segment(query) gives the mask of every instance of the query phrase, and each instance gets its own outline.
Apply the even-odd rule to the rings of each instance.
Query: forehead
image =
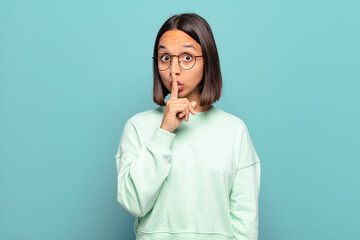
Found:
[[[179,30],[169,30],[164,33],[159,40],[159,46],[162,45],[169,49],[171,49],[175,50],[180,48],[184,45],[193,45],[197,51],[201,52],[201,47],[194,39],[184,32]]]

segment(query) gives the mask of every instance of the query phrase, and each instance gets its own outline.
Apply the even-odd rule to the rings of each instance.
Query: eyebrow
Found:
[[[195,48],[193,49],[197,50],[194,45],[190,44],[188,45],[184,45],[180,48]],[[158,50],[161,49],[167,49],[167,47],[162,45],[159,45]]]

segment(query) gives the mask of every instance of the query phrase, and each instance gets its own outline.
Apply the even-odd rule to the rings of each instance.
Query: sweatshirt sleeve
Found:
[[[258,199],[260,187],[260,161],[251,140],[246,125],[241,138],[238,154],[239,158],[237,171],[234,180],[232,189],[230,195],[230,209],[235,238],[237,240],[258,240]]]
[[[162,184],[167,177],[170,170],[171,163],[170,162],[172,156],[171,147],[175,137],[175,134],[157,127],[151,137],[141,145],[135,126],[128,120],[124,127],[117,152],[115,157],[118,177],[117,178],[117,200],[123,208],[136,217],[144,217],[152,208],[160,191]]]

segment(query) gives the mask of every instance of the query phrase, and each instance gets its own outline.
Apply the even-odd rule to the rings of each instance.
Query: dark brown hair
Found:
[[[174,15],[171,17],[163,24],[158,33],[155,42],[153,56],[157,58],[159,41],[162,35],[169,30],[180,30],[184,32],[194,39],[202,48],[204,63],[204,67],[203,78],[197,87],[200,94],[200,105],[205,106],[210,105],[218,100],[221,96],[222,80],[219,58],[214,38],[210,27],[206,20],[194,13],[185,13],[178,15]],[[154,102],[161,106],[165,106],[164,98],[170,93],[163,84],[157,68],[156,58],[153,59],[153,74],[154,78],[153,97]]]

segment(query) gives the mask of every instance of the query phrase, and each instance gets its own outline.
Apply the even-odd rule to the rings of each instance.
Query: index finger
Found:
[[[178,95],[178,86],[177,81],[174,74],[172,74],[172,88],[171,92],[170,99],[177,99]]]

